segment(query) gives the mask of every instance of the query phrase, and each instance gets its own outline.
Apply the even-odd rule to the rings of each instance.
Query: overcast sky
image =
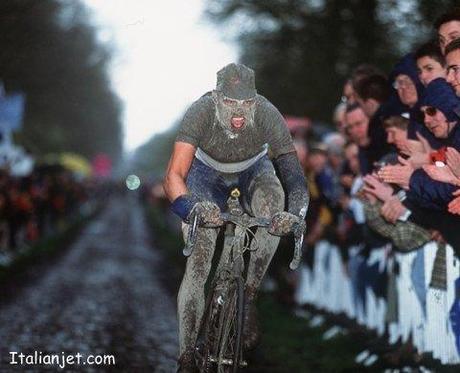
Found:
[[[187,106],[204,93],[215,86],[215,74],[224,65],[237,60],[237,53],[233,45],[223,42],[216,28],[203,21],[201,16],[203,9],[203,0],[169,0],[165,1],[143,0],[84,0],[90,9],[94,10],[94,22],[101,28],[100,37],[104,40],[114,40],[117,48],[112,66],[111,75],[115,90],[124,104],[124,143],[126,151],[132,150],[146,141],[155,133],[164,131],[180,118]]]

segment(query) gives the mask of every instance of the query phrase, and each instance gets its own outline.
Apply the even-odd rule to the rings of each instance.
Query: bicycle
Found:
[[[250,249],[251,241],[256,239],[252,229],[256,227],[268,227],[271,219],[252,217],[245,213],[239,202],[240,192],[236,187],[231,192],[227,201],[228,212],[220,214],[226,228],[223,249],[220,262],[211,284],[208,294],[204,313],[195,346],[195,358],[197,366],[202,373],[209,373],[215,371],[219,373],[237,372],[239,368],[246,367],[247,363],[243,358],[244,299],[244,285],[245,261],[243,255],[248,250],[253,251],[257,249],[257,242]],[[295,247],[294,256],[290,264],[291,269],[296,269],[300,262],[303,239],[303,228],[295,226],[293,230],[295,239]],[[194,216],[183,253],[186,257],[191,255],[195,242],[198,223],[198,217]],[[307,207],[301,210],[300,217],[305,218]]]

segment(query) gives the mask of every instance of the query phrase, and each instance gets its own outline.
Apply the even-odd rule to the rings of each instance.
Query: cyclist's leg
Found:
[[[269,234],[266,228],[258,228],[251,246],[257,245],[258,247],[256,251],[251,252],[247,275],[246,286],[245,327],[245,345],[248,349],[252,348],[256,345],[258,338],[258,331],[255,301],[258,288],[279,244],[280,238]],[[277,212],[283,211],[285,198],[283,189],[279,180],[275,175],[273,167],[271,163],[263,162],[259,168],[253,175],[246,192],[248,199],[249,210],[254,216],[270,218]]]
[[[240,176],[240,183],[243,190],[243,202],[245,207],[253,216],[270,218],[276,213],[284,210],[285,198],[284,191],[280,182],[276,175],[272,162],[266,156],[261,159],[249,169]],[[248,296],[253,299],[257,290],[277,248],[280,238],[269,234],[266,228],[258,228],[253,245],[257,242],[259,245],[259,249],[251,254],[248,270],[247,282]]]
[[[178,297],[179,340],[180,348],[180,364],[186,365],[193,364],[193,351],[200,322],[204,311],[205,301],[204,288],[210,270],[218,233],[218,229],[198,228],[197,239],[194,249],[191,255],[187,260],[184,276],[179,290]],[[189,172],[187,179],[187,185],[189,192],[193,193],[202,199],[210,200],[216,203],[222,208],[225,203],[225,184],[221,179],[219,173],[195,159]],[[184,241],[186,239],[189,225],[183,224]]]
[[[180,352],[181,359],[188,360],[193,359],[193,351],[202,315],[204,311],[205,301],[204,287],[210,270],[218,232],[218,229],[198,228],[197,239],[194,250],[188,259],[186,265],[185,273],[178,294],[178,312],[179,330]],[[189,225],[183,224],[184,239],[186,239]]]
[[[256,177],[250,189],[250,201],[251,211],[254,216],[270,218],[277,212],[283,211],[284,207],[284,191],[278,178],[272,173],[265,173]],[[258,228],[253,241],[252,245],[258,245],[258,250],[251,252],[246,285],[247,289],[247,295],[250,300],[254,298],[267,269],[275,253],[279,243],[280,238],[269,234],[266,228]]]

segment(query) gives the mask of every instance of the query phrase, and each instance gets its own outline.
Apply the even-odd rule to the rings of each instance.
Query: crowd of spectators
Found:
[[[323,304],[325,293],[318,277],[337,278],[337,271],[344,271],[339,283],[349,282],[353,294],[360,294],[361,306],[354,305],[347,314],[370,328],[379,314],[367,302],[365,288],[373,289],[373,295],[382,300],[381,317],[393,310],[394,301],[399,299],[399,307],[407,307],[399,311],[399,323],[415,309],[404,301],[409,298],[402,290],[405,286],[415,288],[420,302],[421,315],[417,321],[419,329],[429,330],[426,301],[430,288],[448,292],[456,287],[460,274],[457,261],[460,253],[460,38],[460,8],[453,8],[434,22],[437,40],[429,41],[396,62],[392,71],[385,75],[378,67],[370,65],[358,65],[344,84],[342,99],[334,112],[335,131],[320,138],[313,138],[306,129],[291,128],[300,161],[304,168],[311,197],[307,223],[305,275],[297,288],[297,302],[309,302],[330,310],[332,300],[340,297],[345,290],[339,286],[327,305]],[[453,353],[445,349],[437,355],[445,362],[460,363],[459,297],[452,295],[446,302],[445,307],[437,310],[444,326],[441,338],[453,338],[458,349]],[[399,333],[393,331],[393,342],[398,339],[414,344],[419,352],[436,350],[429,343],[430,335],[416,337],[417,331],[400,326]],[[373,325],[386,334],[391,323],[384,319]],[[331,263],[331,251],[340,253],[340,265],[334,267]],[[324,259],[324,242],[330,248],[326,264],[317,262]],[[379,269],[375,275],[371,266],[378,262]],[[399,283],[397,293],[389,284]],[[343,307],[337,306],[336,311],[346,311]],[[426,284],[417,288],[420,281]],[[307,293],[317,293],[318,297]]]
[[[10,260],[20,250],[43,237],[55,232],[73,216],[78,213],[87,200],[93,188],[89,181],[80,181],[69,171],[58,165],[37,167],[28,177],[13,177],[5,170],[0,170],[0,255],[3,260]]]

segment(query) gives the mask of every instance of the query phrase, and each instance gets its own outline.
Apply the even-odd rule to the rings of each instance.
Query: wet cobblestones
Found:
[[[64,256],[33,283],[28,285],[10,302],[0,308],[0,372],[17,371],[45,371],[44,366],[19,367],[10,365],[10,350],[27,354],[37,350],[46,353],[93,354],[114,354],[116,361],[116,366],[95,367],[72,366],[70,371],[174,372],[178,346],[175,301],[163,287],[157,276],[158,272],[167,270],[149,241],[148,232],[141,207],[135,199],[129,196],[112,198],[105,210],[83,230],[80,236]]]

